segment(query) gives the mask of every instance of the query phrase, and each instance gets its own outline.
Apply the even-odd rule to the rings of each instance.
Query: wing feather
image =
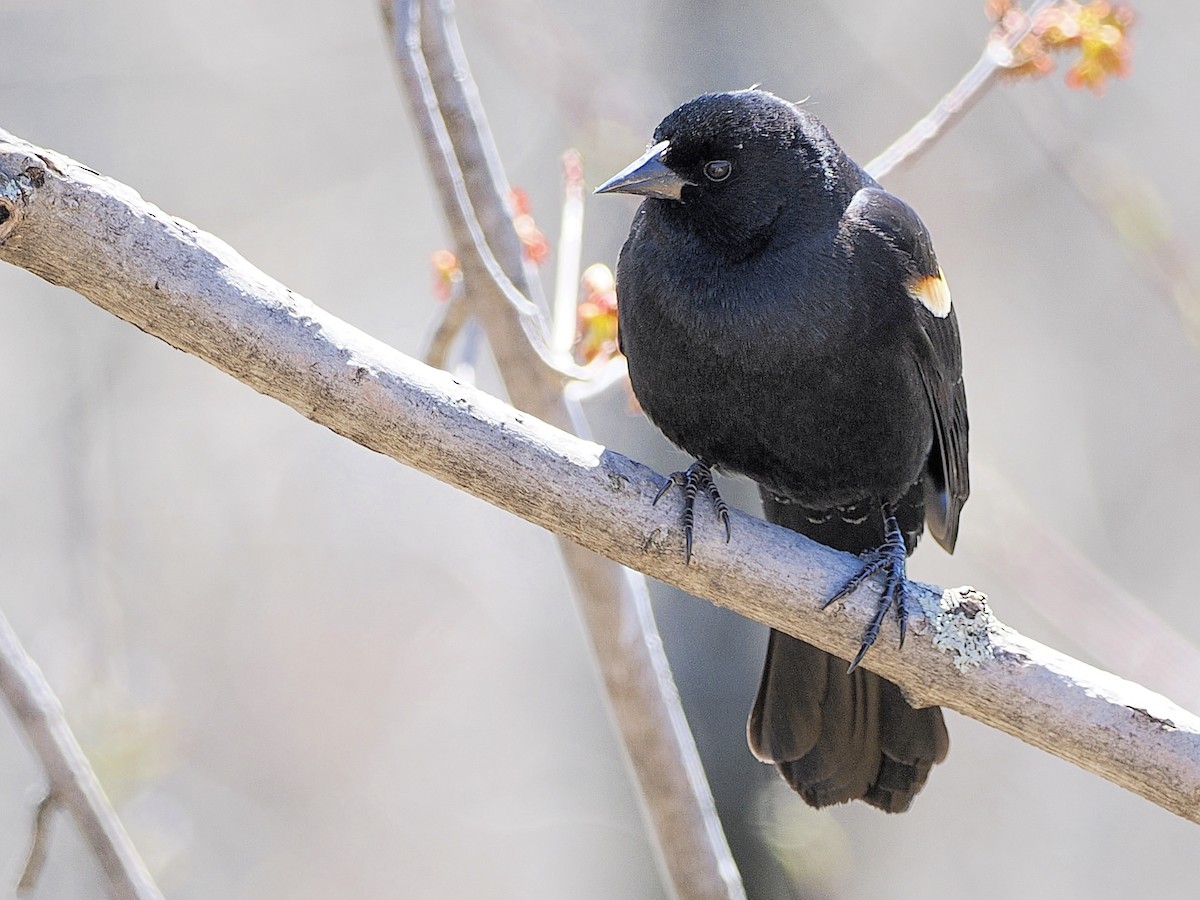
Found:
[[[930,404],[936,439],[927,467],[928,481],[925,502],[927,524],[937,542],[952,553],[957,536],[960,512],[969,494],[968,455],[968,424],[959,331],[946,280],[936,258],[928,231],[911,207],[880,188],[871,186],[858,191],[846,212],[892,249],[921,333],[916,353],[918,370]]]

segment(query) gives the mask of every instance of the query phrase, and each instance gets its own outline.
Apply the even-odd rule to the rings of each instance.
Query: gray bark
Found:
[[[0,132],[0,258],[74,290],[141,329],[215,366],[339,434],[414,467],[619,562],[847,658],[855,651],[875,599],[867,589],[841,607],[822,612],[819,604],[855,568],[855,560],[737,511],[732,514],[733,540],[725,545],[716,523],[702,515],[693,563],[684,565],[677,496],[651,507],[662,476],[596,444],[574,437],[388,347],[324,311],[254,268],[220,240],[146,203],[135,192],[71,161]],[[945,592],[917,586],[923,610],[914,610],[904,651],[897,650],[895,622],[889,621],[864,665],[899,684],[914,703],[946,705],[1075,763],[1192,821],[1200,822],[1200,719],[1160,696],[1027,639],[994,620],[978,593],[967,589]]]

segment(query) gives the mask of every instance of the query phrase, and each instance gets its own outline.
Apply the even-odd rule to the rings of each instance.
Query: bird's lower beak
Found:
[[[680,200],[683,187],[693,184],[669,168],[662,159],[669,146],[669,141],[663,141],[653,146],[641,157],[595,189],[595,193],[619,192],[663,199]]]

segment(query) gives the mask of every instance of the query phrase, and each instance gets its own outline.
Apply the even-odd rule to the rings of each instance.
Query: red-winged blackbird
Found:
[[[763,677],[747,726],[751,749],[815,807],[859,799],[890,812],[905,811],[949,746],[941,709],[910,707],[896,685],[858,667],[889,607],[897,608],[903,640],[906,559],[927,524],[945,550],[953,551],[961,508],[968,495],[967,419],[958,329],[949,293],[925,227],[911,208],[885,191],[841,150],[813,114],[761,90],[702,95],[673,111],[656,129],[652,148],[598,190],[644,195],[618,262],[619,336],[635,394],[653,423],[698,462],[667,482],[686,486],[685,534],[690,558],[694,496],[706,493],[729,528],[708,467],[742,473],[758,483],[767,518],[837,549],[863,554],[864,570],[833,597],[842,597],[878,570],[886,582],[877,613],[851,666],[781,632],[771,631]]]

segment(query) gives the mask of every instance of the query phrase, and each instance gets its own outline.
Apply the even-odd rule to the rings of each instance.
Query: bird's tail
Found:
[[[787,635],[772,629],[760,687],[748,723],[748,741],[753,752],[762,761],[774,763],[787,783],[815,808],[860,799],[887,812],[904,812],[923,786],[933,765],[945,758],[948,750],[948,736],[939,707],[916,709],[907,703],[896,685],[862,668],[847,675],[847,662]]]
[[[924,785],[933,765],[947,756],[949,742],[940,707],[916,709],[906,702],[898,686],[861,667],[847,675],[847,662],[781,632],[771,631],[761,684],[748,723],[748,743],[758,759],[775,764],[788,784],[813,806],[820,807],[859,799],[888,812],[904,812]],[[883,539],[883,517],[877,505],[821,516],[762,492],[766,518],[836,549],[857,552],[877,546]],[[911,552],[922,529],[924,517],[924,485],[919,481],[898,505],[896,514]]]

